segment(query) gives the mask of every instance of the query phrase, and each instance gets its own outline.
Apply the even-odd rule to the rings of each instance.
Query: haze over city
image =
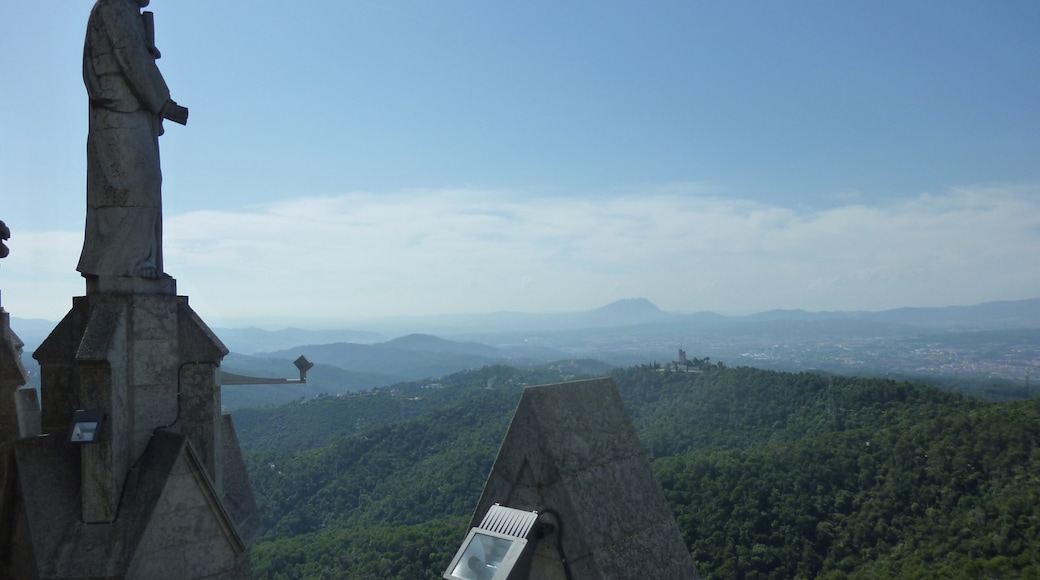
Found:
[[[879,310],[904,306],[940,306],[1040,297],[1040,168],[1039,5],[1032,3],[916,2],[657,3],[653,5],[528,2],[508,6],[467,2],[265,3],[156,0],[152,5],[163,73],[176,100],[192,111],[187,127],[169,125],[160,142],[163,160],[166,270],[203,317],[246,320],[269,317],[328,318],[500,311],[552,312],[591,309],[622,298],[646,297],[666,311]],[[91,2],[0,4],[0,70],[8,81],[0,96],[0,217],[12,228],[11,254],[0,267],[3,307],[17,317],[59,319],[84,287],[75,267],[83,236],[86,98],[80,75],[83,32]]]

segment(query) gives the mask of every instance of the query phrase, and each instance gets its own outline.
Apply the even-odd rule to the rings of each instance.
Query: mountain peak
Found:
[[[384,346],[402,350],[431,352],[436,353],[450,353],[489,356],[502,355],[499,351],[493,347],[473,342],[459,342],[442,338],[428,334],[412,334],[396,338],[384,343]]]
[[[414,333],[408,335],[392,339],[386,342],[385,345],[399,348],[416,349],[420,349],[428,347],[441,347],[451,341],[429,334],[419,333]]]
[[[592,312],[605,314],[626,315],[660,315],[662,312],[658,307],[646,298],[629,298],[619,300],[593,310]]]
[[[596,309],[585,312],[580,317],[586,324],[590,323],[596,326],[620,326],[636,324],[642,324],[656,321],[667,315],[646,298],[632,298],[619,300]]]

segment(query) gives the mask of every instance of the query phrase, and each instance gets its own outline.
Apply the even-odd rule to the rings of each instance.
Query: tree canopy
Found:
[[[615,370],[612,374],[703,578],[1040,578],[1040,399],[996,404],[910,382],[732,368],[703,361],[696,373],[648,365]],[[523,386],[571,378],[496,366],[344,397],[331,397],[250,413],[239,430],[267,530],[253,554],[256,578],[438,578],[459,544]]]

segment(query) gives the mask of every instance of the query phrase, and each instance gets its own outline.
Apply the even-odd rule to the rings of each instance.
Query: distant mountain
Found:
[[[246,328],[218,328],[213,331],[231,351],[246,354],[275,351],[289,348],[302,344],[318,344],[338,342],[373,343],[387,340],[384,335],[374,332],[344,329],[340,330],[308,330],[297,328],[287,328],[275,331],[269,331],[254,327]]]
[[[1025,300],[990,302],[966,306],[932,307],[908,307],[875,312],[861,311],[829,311],[811,312],[803,310],[773,310],[735,318],[747,322],[817,320],[861,320],[926,328],[939,328],[961,330],[983,330],[1029,328],[1040,328],[1040,298]]]
[[[969,306],[955,306],[939,308],[902,308],[875,313],[864,313],[860,316],[881,320],[934,328],[948,328],[962,330],[984,330],[1026,328],[1040,328],[1040,299],[990,302]]]
[[[789,310],[777,309],[740,317],[741,320],[749,322],[770,321],[810,320],[828,316],[828,313],[813,313],[799,309],[791,309]]]
[[[374,385],[439,376],[465,369],[500,363],[525,367],[566,359],[594,359],[617,366],[676,360],[679,347],[691,357],[710,357],[731,364],[785,370],[821,369],[834,373],[942,377],[979,381],[993,379],[1029,382],[1040,359],[1040,346],[1026,330],[1040,330],[1040,299],[996,302],[941,308],[902,308],[879,312],[774,310],[746,316],[723,316],[709,312],[665,313],[647,298],[630,298],[585,311],[548,314],[506,312],[433,317],[381,319],[360,323],[350,329],[313,331],[291,328],[278,331],[220,328],[215,332],[233,352],[289,361],[304,353],[313,361],[366,377],[360,384]],[[26,344],[26,352],[31,354],[55,324],[49,321],[12,319],[12,326]],[[337,377],[321,387],[333,394],[353,389],[352,378]],[[33,363],[26,366],[30,373],[38,370]]]
[[[312,362],[330,364],[350,371],[394,377],[398,380],[412,380],[440,376],[467,369],[503,363],[523,366],[547,362],[547,360],[513,355],[510,351],[471,342],[456,342],[428,335],[410,335],[383,343],[373,344],[338,343],[300,346],[287,350],[264,353],[265,357],[292,360],[303,353]],[[563,358],[567,354],[561,353],[556,358]]]
[[[652,304],[638,300],[617,302],[603,309],[633,313],[629,321],[645,315],[648,321],[613,325],[588,323],[595,310],[568,318],[568,324],[535,330],[507,332],[500,327],[482,333],[465,333],[466,339],[492,345],[501,349],[537,347],[560,350],[579,358],[593,358],[619,366],[676,360],[679,347],[691,357],[710,357],[730,364],[791,371],[818,369],[843,374],[928,377],[984,387],[991,380],[1029,382],[1030,373],[1040,362],[1040,346],[1031,330],[1040,331],[1040,299],[941,308],[912,308],[875,312],[810,312],[803,310],[774,310],[746,316],[723,316],[708,312],[692,314],[654,313]]]
[[[25,344],[25,351],[30,353],[38,347],[47,337],[57,324],[57,322],[40,319],[24,319],[11,317],[11,328]]]
[[[620,300],[582,314],[579,317],[598,325],[621,326],[635,324],[642,324],[661,320],[669,316],[646,298],[633,298]]]
[[[386,347],[410,351],[420,351],[432,353],[448,353],[484,356],[495,358],[502,358],[508,355],[498,349],[475,342],[457,342],[426,334],[413,334],[397,338],[383,343]]]
[[[463,335],[476,332],[486,332],[492,329],[503,332],[518,332],[610,327],[645,323],[671,316],[645,298],[620,300],[592,310],[551,313],[532,313],[505,311],[475,314],[471,313],[429,316],[385,317],[356,322],[354,326],[363,326],[387,334],[425,333],[442,336],[451,335]]]

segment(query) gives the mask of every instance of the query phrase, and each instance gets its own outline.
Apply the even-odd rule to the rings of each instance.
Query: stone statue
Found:
[[[188,111],[171,100],[169,90],[155,62],[161,54],[155,47],[152,13],[140,11],[150,0],[97,0],[89,17],[83,56],[83,77],[89,99],[89,126],[87,142],[87,211],[84,243],[77,269],[85,277],[114,276],[135,276],[156,280],[163,272],[162,249],[161,178],[158,138],[163,132],[163,118],[186,125]]]

